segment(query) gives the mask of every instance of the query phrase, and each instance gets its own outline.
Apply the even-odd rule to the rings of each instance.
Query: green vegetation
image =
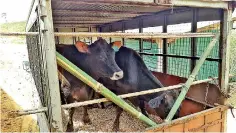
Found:
[[[23,22],[16,22],[8,23],[0,24],[0,31],[3,32],[24,32],[25,30],[26,22],[22,21]],[[3,37],[1,38],[1,42],[6,43],[6,42],[8,43],[21,44],[25,44],[25,38],[24,36],[20,36],[18,37]]]

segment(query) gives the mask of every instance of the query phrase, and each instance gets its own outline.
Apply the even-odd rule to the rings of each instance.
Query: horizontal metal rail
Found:
[[[81,32],[54,32],[55,36],[73,36],[88,37],[92,37],[90,36],[97,37],[113,37],[130,38],[175,38],[192,37],[212,37],[216,35],[213,33],[115,33],[117,32],[109,33],[99,33]]]
[[[54,35],[57,36],[78,37],[76,36],[85,37],[113,37],[130,38],[178,38],[195,37],[213,37],[216,35],[213,33],[115,33],[100,33],[82,32],[54,32]],[[0,32],[0,36],[18,36],[31,35],[35,36],[40,34],[37,32]]]
[[[188,59],[199,60],[200,58],[201,57],[187,56],[179,55],[167,54],[163,54],[153,53],[141,52],[137,52],[142,55],[155,56],[171,57],[178,58],[183,58]],[[217,58],[206,58],[207,61],[220,61],[223,59]]]
[[[179,85],[167,86],[169,87],[158,88],[150,90],[143,91],[131,93],[120,95],[118,95],[118,97],[123,98],[135,97],[136,96],[145,95],[159,92],[164,91],[180,88],[185,84],[177,84]],[[105,98],[99,98],[101,99],[88,100],[88,101],[72,103],[70,104],[65,104],[61,106],[64,109],[68,109],[73,107],[77,107],[89,105],[103,102],[107,102],[110,101],[109,99]],[[36,109],[24,110],[20,111],[16,111],[12,112],[18,115],[27,115],[37,113],[45,112],[47,109],[47,107],[41,107],[43,108]],[[198,84],[212,81],[214,79],[206,79],[193,82],[192,86]]]
[[[35,36],[40,34],[37,32],[0,32],[0,36],[25,36],[29,35],[30,36]]]

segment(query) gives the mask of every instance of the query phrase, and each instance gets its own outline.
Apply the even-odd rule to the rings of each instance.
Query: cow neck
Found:
[[[164,87],[156,78],[151,72],[152,71],[149,71],[141,57],[136,53],[134,53],[134,57],[136,58],[137,64],[137,65],[141,67],[141,69],[146,76],[156,85],[162,87]]]
[[[88,68],[90,60],[90,55],[88,54],[83,53],[79,52],[77,52],[81,55],[77,58],[79,68],[81,69],[86,73],[92,77],[95,78],[96,76],[92,74],[91,69],[89,66]]]

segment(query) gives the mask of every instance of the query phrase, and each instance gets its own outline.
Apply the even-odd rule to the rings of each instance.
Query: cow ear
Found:
[[[85,43],[80,41],[77,41],[75,44],[75,46],[79,52],[86,53],[90,53],[88,47],[89,46]]]
[[[116,41],[111,43],[112,47],[116,47],[120,48],[122,45],[121,41]]]

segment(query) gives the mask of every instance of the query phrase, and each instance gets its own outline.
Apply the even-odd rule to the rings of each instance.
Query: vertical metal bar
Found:
[[[220,31],[219,46],[219,59],[222,59],[223,47],[223,36],[224,30],[223,32],[224,20],[224,11],[222,8],[220,11]],[[222,61],[219,61],[218,64],[219,64],[218,69],[218,77],[222,77]],[[221,78],[218,78],[219,84],[220,86],[221,84]]]
[[[43,1],[38,0],[40,1],[42,5],[40,7],[42,12],[46,14],[47,16],[43,18],[42,19],[44,23],[44,27],[40,27],[41,32],[42,34],[42,43],[46,48],[46,52],[45,50],[46,56],[46,65],[47,77],[48,87],[47,89],[49,93],[48,102],[49,100],[48,107],[48,114],[52,117],[48,118],[50,122],[51,131],[62,132],[63,132],[62,114],[61,105],[60,93],[57,72],[57,66],[56,57],[55,50],[56,52],[55,45],[54,32],[52,16],[51,1],[52,0],[41,0]]]
[[[182,86],[181,92],[176,101],[175,102],[175,103],[168,115],[165,121],[167,122],[171,121],[174,116],[176,113],[176,112],[180,106],[180,105],[184,99],[191,85],[197,74],[200,69],[200,68],[203,64],[205,60],[210,53],[213,48],[218,40],[219,36],[219,34],[215,36],[207,47],[204,52],[201,56],[199,60],[194,68],[194,69],[188,79],[183,87]]]
[[[92,32],[92,29],[90,25],[89,28],[89,32]],[[92,42],[92,37],[90,37],[90,45]]]
[[[139,21],[139,33],[143,33],[143,22],[141,18]],[[140,38],[139,41],[139,52],[143,52],[143,39]],[[143,58],[143,57],[142,53],[140,56]]]
[[[122,33],[125,33],[125,22],[122,22]],[[123,46],[125,46],[125,39],[123,37],[122,40]]]
[[[109,28],[109,32],[112,32],[112,25],[110,25]],[[110,44],[112,42],[112,38],[110,36],[109,41],[110,39]]]
[[[228,89],[229,75],[229,71],[230,47],[230,36],[232,28],[232,19],[231,21],[232,15],[232,8],[229,3],[229,8],[228,10],[224,10],[223,20],[222,29],[223,30],[222,39],[223,48],[222,49],[222,62],[221,85],[221,89],[226,93],[228,93]]]
[[[163,65],[162,70],[163,68],[163,73],[167,73],[167,56],[163,56]],[[167,54],[167,38],[163,38],[163,53],[164,55]],[[161,32],[166,33],[167,33],[167,22],[168,24],[167,20],[167,16],[164,16],[164,18],[163,31]]]
[[[197,19],[198,15],[198,9],[194,8],[192,12],[193,12],[193,15],[191,25],[191,31],[192,33],[196,33],[197,31],[197,27],[198,17]],[[194,57],[195,57],[197,53],[196,54],[197,50],[197,38],[193,37],[191,39],[191,56]],[[194,59],[195,60],[191,60],[191,64],[189,65],[191,65],[190,70],[190,74],[194,68],[195,64],[196,64],[196,60]]]
[[[74,45],[76,41],[76,37],[73,37],[73,43]],[[72,32],[75,32],[75,28],[72,28]]]

